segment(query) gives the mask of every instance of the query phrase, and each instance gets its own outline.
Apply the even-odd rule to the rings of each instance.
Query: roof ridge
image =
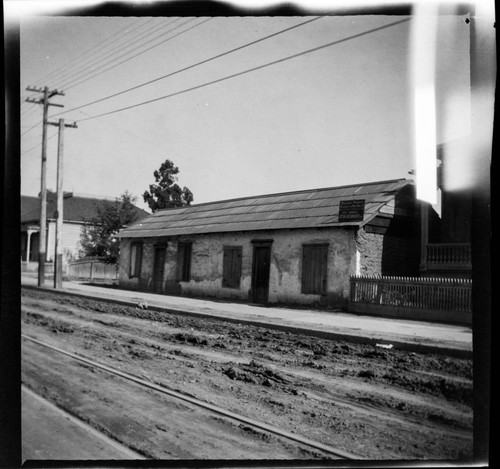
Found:
[[[334,215],[324,215],[321,217],[329,219],[329,221],[320,222],[322,227],[327,227],[332,224],[336,224],[354,226],[358,226],[365,221],[341,222],[334,222],[330,220],[334,218]],[[221,222],[202,224],[198,226],[206,227],[209,226],[229,225],[233,224],[233,226],[242,222],[226,221],[228,222]],[[296,217],[285,217],[277,219],[281,222],[284,222],[290,220],[296,220]],[[135,224],[125,229],[132,232],[137,230],[137,228],[134,228],[140,224]],[[189,225],[183,225],[172,228],[176,230],[181,230],[185,228],[189,228]],[[249,222],[249,224],[254,223],[260,223],[268,220],[253,220]],[[313,218],[317,218],[315,215],[301,217],[302,219]],[[150,228],[151,231],[157,230],[158,231],[163,228]]]
[[[304,207],[297,208],[287,208],[281,211],[286,212],[310,210],[310,208]],[[327,204],[314,207],[314,209],[331,208],[336,207],[340,204],[335,203],[333,204]],[[204,219],[217,218],[221,216],[219,214],[207,215],[202,214],[205,212],[199,212],[203,215],[199,218]],[[271,210],[260,210],[252,214],[255,215],[272,213],[276,210]],[[371,203],[377,203],[385,205],[389,201],[377,200],[372,200]],[[152,219],[147,223],[164,223],[162,219],[156,220]],[[244,212],[242,213],[235,213],[226,216],[240,216],[248,214]],[[328,196],[320,198],[314,199],[316,201],[320,201],[329,200]],[[262,204],[258,207],[263,207],[274,204],[271,201],[269,204]],[[214,208],[213,211],[217,211],[224,210],[224,208]],[[296,203],[294,202],[282,202],[285,203]],[[191,212],[191,217],[187,217],[193,220]],[[307,215],[301,218],[307,218]],[[183,221],[183,219],[175,221]]]
[[[265,194],[220,200],[180,207],[159,209],[155,213],[178,210],[193,207],[198,207],[213,204],[218,204],[237,201],[263,198],[268,197],[280,196],[304,193],[315,192],[359,186],[363,186],[381,184],[385,184],[404,181],[413,182],[413,179],[401,178],[394,179],[364,183],[351,184],[312,189],[307,189],[277,193]]]

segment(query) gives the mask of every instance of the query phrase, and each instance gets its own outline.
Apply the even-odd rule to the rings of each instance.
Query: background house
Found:
[[[439,145],[437,149],[438,171],[438,198],[440,199],[441,215],[438,222],[433,211],[422,211],[422,231],[421,275],[460,278],[471,278],[472,265],[471,246],[472,192],[473,177],[470,166],[470,144],[467,138]]]
[[[68,193],[64,193],[63,206],[63,261],[65,265],[69,260],[77,258],[81,247],[80,240],[81,230],[83,226],[97,215],[97,207],[101,204],[113,204],[112,200]],[[38,250],[40,234],[40,198],[21,195],[21,259],[23,271],[36,271],[38,266]],[[47,233],[46,239],[47,245],[47,262],[51,264],[54,260],[55,250],[56,218],[57,201],[55,192],[47,191],[47,223],[46,227]],[[136,208],[139,218],[145,217],[149,213],[137,207]]]
[[[121,242],[119,280],[121,287],[167,293],[237,299],[258,303],[275,302],[309,304],[317,303],[344,306],[349,298],[349,279],[351,275],[418,275],[420,256],[420,202],[416,201],[414,183],[410,180],[398,179],[379,182],[251,197],[207,203],[180,208],[162,210],[120,231]]]

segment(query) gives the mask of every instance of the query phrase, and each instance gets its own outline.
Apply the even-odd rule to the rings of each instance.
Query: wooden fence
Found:
[[[67,274],[69,278],[77,279],[96,280],[104,281],[117,280],[118,276],[116,265],[112,264],[107,264],[98,259],[83,259],[68,264]]]
[[[406,319],[415,319],[440,321],[465,324],[472,324],[472,283],[471,279],[408,277],[382,277],[352,276],[350,280],[350,291],[349,310],[358,313],[400,317]]]

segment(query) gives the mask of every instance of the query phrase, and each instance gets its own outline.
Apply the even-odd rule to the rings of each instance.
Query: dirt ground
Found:
[[[435,355],[427,355],[360,344],[326,340],[246,325],[158,312],[69,296],[22,289],[22,330],[25,334],[223,408],[356,455],[361,459],[407,459],[464,460],[472,457],[472,360]],[[329,457],[319,451],[308,450],[222,418],[207,417],[201,410],[161,398],[156,393],[125,384],[122,379],[108,376],[25,341],[23,345],[22,364],[23,382],[38,393],[150,458],[217,459],[286,458],[309,459]]]

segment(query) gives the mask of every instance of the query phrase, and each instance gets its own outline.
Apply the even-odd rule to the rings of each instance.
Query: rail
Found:
[[[333,455],[342,459],[359,459],[359,456],[346,452],[300,436],[265,423],[254,420],[186,395],[174,390],[161,386],[114,368],[64,350],[21,333],[22,338],[25,339],[91,366],[121,377],[140,385],[192,404],[215,413],[252,426],[268,432],[288,439],[297,443],[302,444]]]

